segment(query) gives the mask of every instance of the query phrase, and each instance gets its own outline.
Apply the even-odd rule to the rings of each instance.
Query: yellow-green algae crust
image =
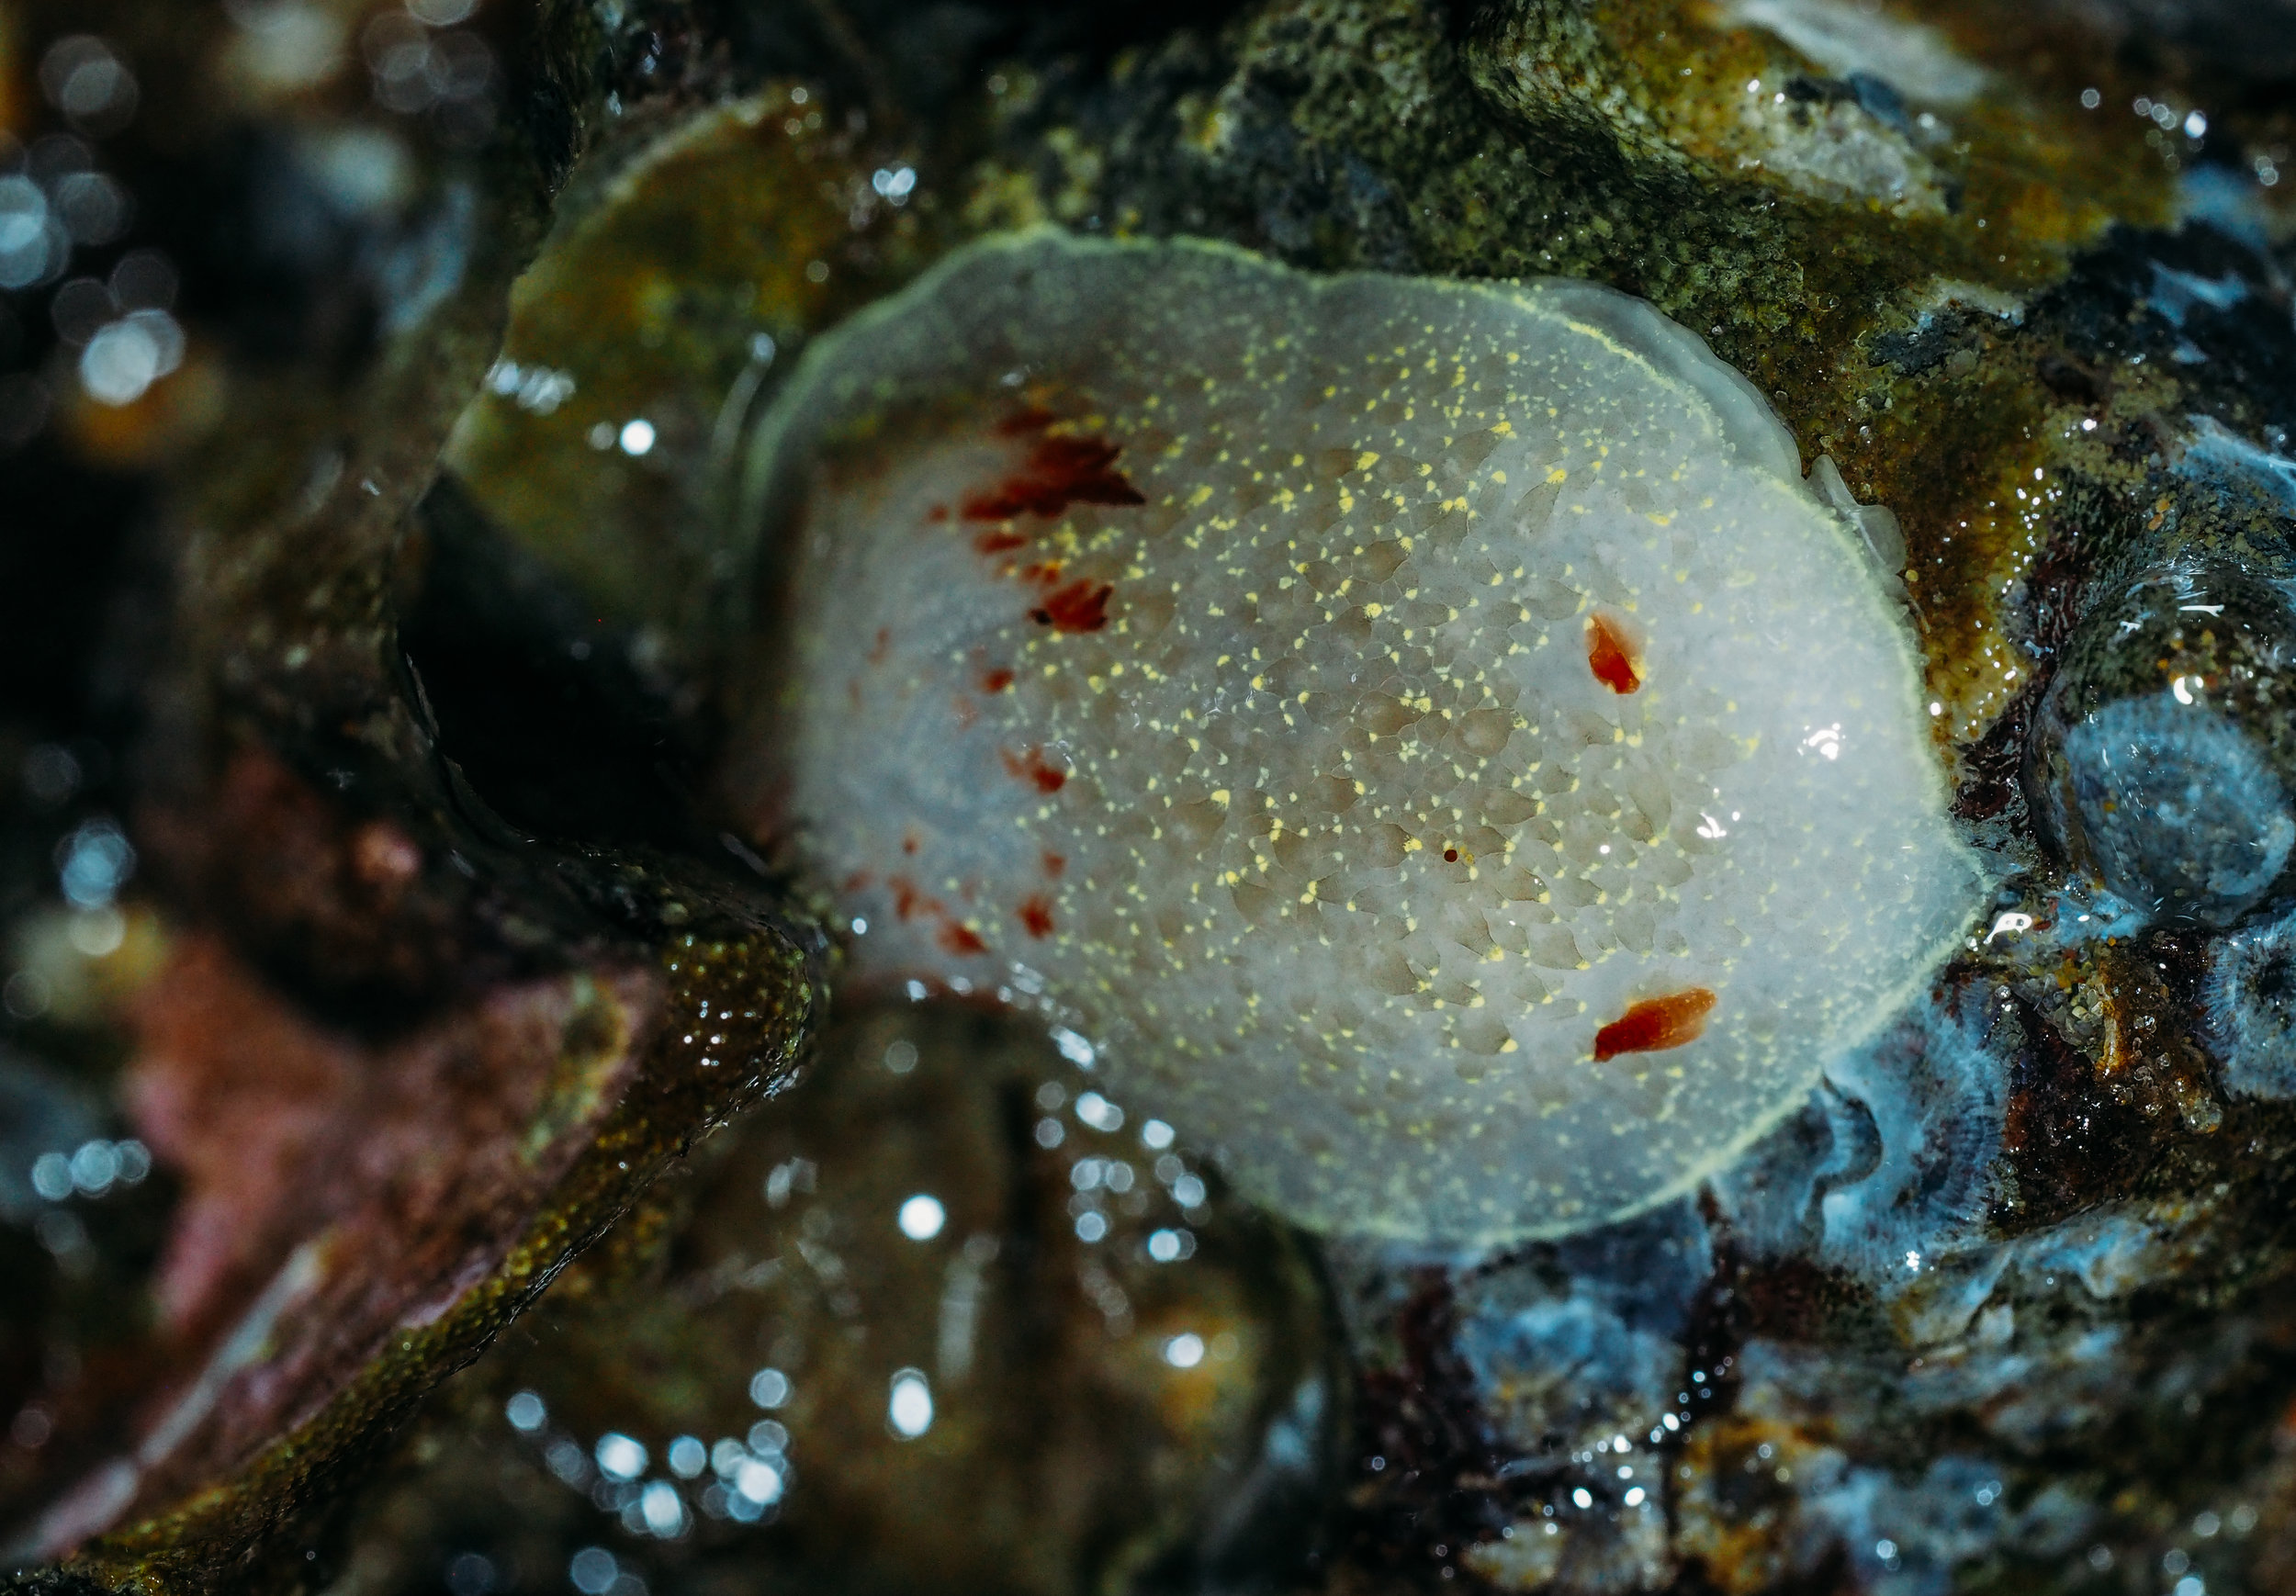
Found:
[[[1469,285],[1363,273],[1319,279],[1221,245],[1092,243],[1044,231],[974,245],[818,345],[767,421],[751,468],[788,652],[764,688],[750,780],[759,817],[861,923],[856,970],[1033,998],[1103,1050],[1114,1086],[1210,1149],[1248,1192],[1312,1227],[1458,1242],[1565,1232],[1634,1211],[1694,1185],[1797,1102],[1829,1056],[1871,1032],[1930,970],[1969,915],[1974,872],[1947,824],[1908,640],[1868,556],[1800,480],[1793,444],[1756,394],[1693,336],[1638,301],[1585,284]],[[1607,1046],[1643,1004],[1710,997],[1705,1033],[1648,1051]],[[1592,655],[1598,619],[1634,655],[1635,691],[1606,681]]]

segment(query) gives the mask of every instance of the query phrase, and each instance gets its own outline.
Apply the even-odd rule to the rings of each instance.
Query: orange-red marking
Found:
[[[1054,927],[1050,904],[1041,894],[1035,894],[1023,901],[1018,911],[1019,917],[1026,929],[1032,938],[1041,938],[1049,935]]]
[[[1631,639],[1624,625],[1598,611],[1590,617],[1586,630],[1589,665],[1596,679],[1620,695],[1636,692],[1642,683]]]
[[[1015,674],[1011,669],[999,668],[986,672],[982,679],[982,691],[990,693],[1001,692],[1010,688],[1015,680]]]
[[[1657,998],[1638,1001],[1629,1006],[1621,1018],[1601,1028],[1595,1036],[1594,1057],[1599,1062],[1622,1054],[1666,1051],[1687,1044],[1701,1035],[1716,1000],[1714,992],[1701,988],[1693,988]]]
[[[1048,850],[1041,854],[1041,862],[1044,872],[1049,878],[1057,879],[1064,872],[1066,861],[1064,856]]]

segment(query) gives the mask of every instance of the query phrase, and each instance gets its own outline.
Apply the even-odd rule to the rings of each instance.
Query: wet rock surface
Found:
[[[0,1099],[0,1542],[21,1590],[380,1591],[1273,1588],[1723,1592],[2268,1592],[2296,1580],[2289,1161],[2296,1145],[2287,661],[2296,396],[2289,202],[2296,150],[2280,7],[2038,6],[1301,0],[1156,16],[1041,6],[12,6],[0,103],[0,469],[8,479],[0,641],[0,906],[8,920]],[[1304,268],[1584,276],[1651,300],[1752,380],[1850,500],[1894,511],[1940,758],[1992,901],[1946,967],[1767,1140],[1691,1197],[1625,1224],[1489,1254],[1302,1241],[1217,1195],[1217,1180],[1082,1108],[1086,1078],[976,990],[835,1032],[813,1084],[777,1093],[835,975],[821,905],[773,878],[719,789],[724,675],[750,658],[718,463],[812,338],[970,237],[1047,220],[1083,233],[1213,236]],[[943,1364],[964,1300],[980,1315],[971,1388]],[[921,1062],[894,1073],[870,1023],[904,1028]],[[914,1196],[942,1205],[930,1238],[901,1228]]]
[[[328,1590],[422,1591],[457,1557],[483,1557],[507,1589],[551,1588],[581,1556],[655,1591],[752,1590],[761,1580],[827,1590],[1258,1588],[1298,1576],[1317,1549],[1346,1422],[1346,1390],[1322,1280],[1300,1240],[1214,1188],[1162,1123],[1131,1117],[1041,1032],[989,1013],[897,1003],[843,1017],[823,1037],[814,1073],[760,1115],[703,1148],[691,1175],[658,1186],[647,1212],[560,1285],[509,1356],[494,1361],[476,1420],[442,1416],[428,1444],[440,1461],[358,1513]]]

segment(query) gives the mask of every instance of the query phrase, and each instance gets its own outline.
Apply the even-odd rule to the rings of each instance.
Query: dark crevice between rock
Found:
[[[1244,9],[1236,0],[1184,0],[1160,5],[1132,1],[1085,7],[1052,0],[810,0],[779,6],[760,6],[734,0],[696,0],[695,17],[746,71],[760,77],[791,73],[824,81],[836,102],[912,118],[923,127],[942,119],[991,66],[1002,61],[1024,62],[1040,70],[1098,76],[1123,50],[1156,40],[1177,29],[1214,24]]]
[[[1420,1272],[1395,1324],[1402,1355],[1400,1367],[1364,1370],[1358,1393],[1359,1435],[1347,1534],[1353,1561],[1427,1587],[1458,1574],[1457,1559],[1470,1545],[1495,1537],[1510,1520],[1512,1500],[1542,1499],[1546,1477],[1568,1470],[1567,1461],[1524,1458],[1494,1439],[1472,1371],[1456,1343],[1456,1297],[1447,1272],[1433,1268]]]
[[[400,616],[399,639],[439,737],[439,753],[457,767],[494,812],[524,832],[565,841],[643,844],[714,855],[724,852],[697,815],[695,792],[720,730],[712,706],[648,666],[643,632],[600,618],[566,582],[494,528],[453,476],[445,476],[418,508],[420,588]]]

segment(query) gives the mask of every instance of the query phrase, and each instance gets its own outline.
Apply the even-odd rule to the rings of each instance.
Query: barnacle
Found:
[[[2225,1085],[2234,1093],[2279,1098],[2296,1095],[2296,926],[2284,918],[2245,927],[2218,943],[2211,952],[2203,990],[2208,1032],[2222,1059]]]
[[[1914,1010],[1868,1043],[1829,1061],[1823,1084],[1797,1124],[1718,1177],[1714,1187],[1739,1236],[1766,1256],[1805,1255],[1882,1290],[1916,1282],[1942,1258],[1975,1243],[1995,1202],[2009,1091],[2008,1059],[2017,1040],[2014,1021],[1992,1010],[1988,994],[1981,990],[1952,992]]]
[[[2040,815],[2057,849],[2100,877],[2110,891],[2148,914],[2228,927],[2288,894],[2284,879],[2296,833],[2287,771],[2296,747],[2282,677],[2292,628],[2282,561],[2266,554],[2241,563],[2189,559],[2142,573],[2090,613],[2044,702],[2032,753],[2032,782]]]

